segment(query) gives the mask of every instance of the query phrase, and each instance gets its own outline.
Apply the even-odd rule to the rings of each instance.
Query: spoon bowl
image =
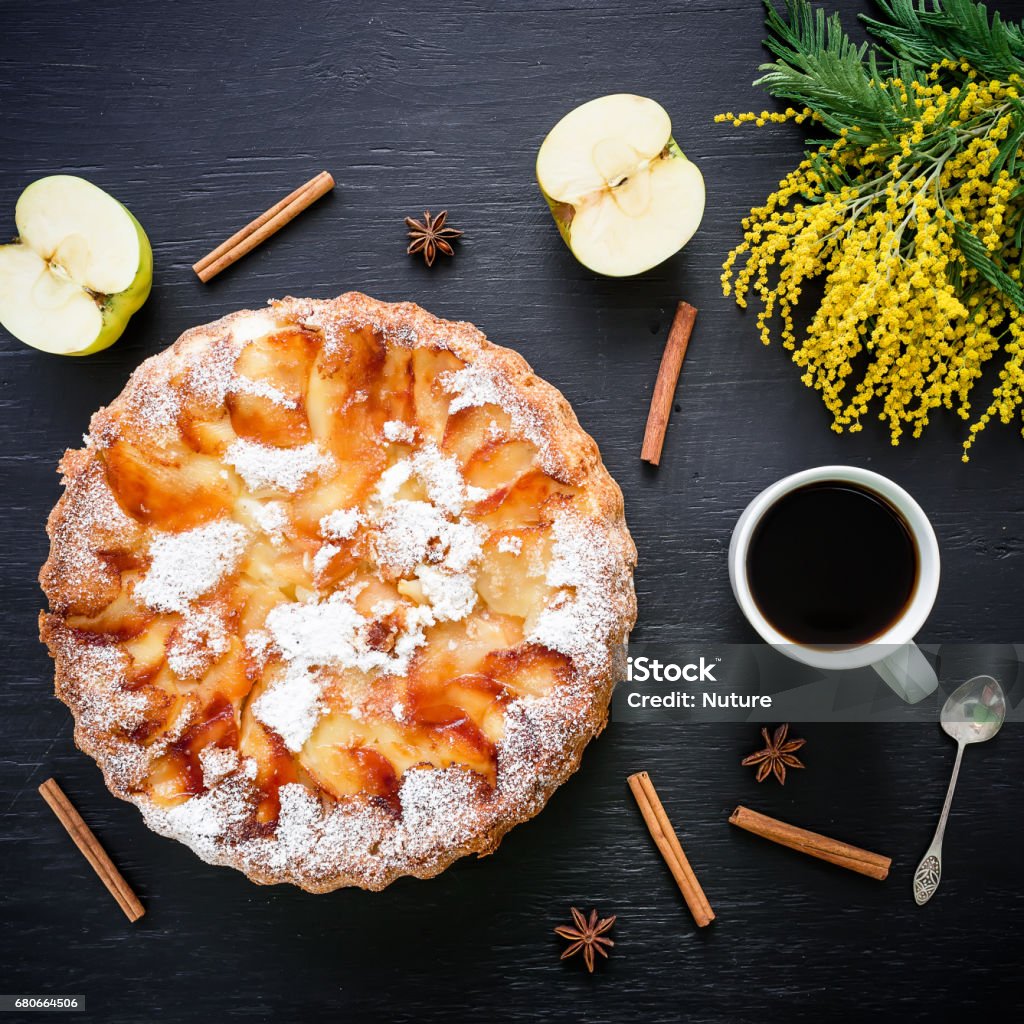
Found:
[[[968,680],[952,692],[942,708],[940,719],[943,730],[959,743],[967,744],[981,742],[991,739],[999,730],[1003,723],[1006,713],[1006,700],[1000,684],[991,676],[979,675]]]

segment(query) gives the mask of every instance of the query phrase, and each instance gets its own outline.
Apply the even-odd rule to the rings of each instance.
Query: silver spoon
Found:
[[[1005,717],[1006,710],[1004,693],[999,683],[992,676],[980,675],[970,679],[957,688],[949,697],[942,708],[940,718],[942,729],[959,744],[952,776],[936,832],[930,846],[915,872],[913,883],[914,898],[918,905],[923,905],[935,894],[941,878],[941,846],[964,750],[967,744],[982,742],[991,739],[999,730]]]

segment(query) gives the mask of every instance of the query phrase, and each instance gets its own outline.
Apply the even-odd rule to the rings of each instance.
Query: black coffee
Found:
[[[834,645],[850,646],[870,642],[900,619],[913,594],[916,583],[918,559],[914,541],[901,514],[874,492],[843,481],[821,481],[793,490],[774,503],[756,525],[748,551],[746,568],[750,588],[758,609],[779,633],[797,643],[819,646]]]

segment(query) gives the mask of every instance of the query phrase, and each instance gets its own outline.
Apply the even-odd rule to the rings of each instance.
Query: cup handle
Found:
[[[897,695],[910,704],[915,704],[935,691],[938,681],[935,671],[919,649],[912,641],[901,646],[880,661],[873,663],[872,667]]]

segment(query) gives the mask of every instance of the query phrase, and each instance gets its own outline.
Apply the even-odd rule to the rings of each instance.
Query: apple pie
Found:
[[[622,495],[564,397],[512,351],[490,343],[471,325],[437,319],[413,304],[386,304],[352,292],[331,301],[287,299],[186,332],[172,347],[141,364],[115,402],[95,414],[83,448],[66,452],[60,465],[66,490],[49,517],[50,553],[40,578],[51,609],[41,615],[41,635],[56,663],[56,692],[76,717],[75,742],[97,761],[113,794],[137,804],[151,829],[184,842],[208,862],[236,867],[259,883],[290,882],[316,893],[350,885],[379,890],[401,875],[432,877],[462,855],[491,853],[509,828],[533,816],[578,766],[584,747],[604,726],[620,653],[636,615],[631,573],[637,556],[624,520]]]

